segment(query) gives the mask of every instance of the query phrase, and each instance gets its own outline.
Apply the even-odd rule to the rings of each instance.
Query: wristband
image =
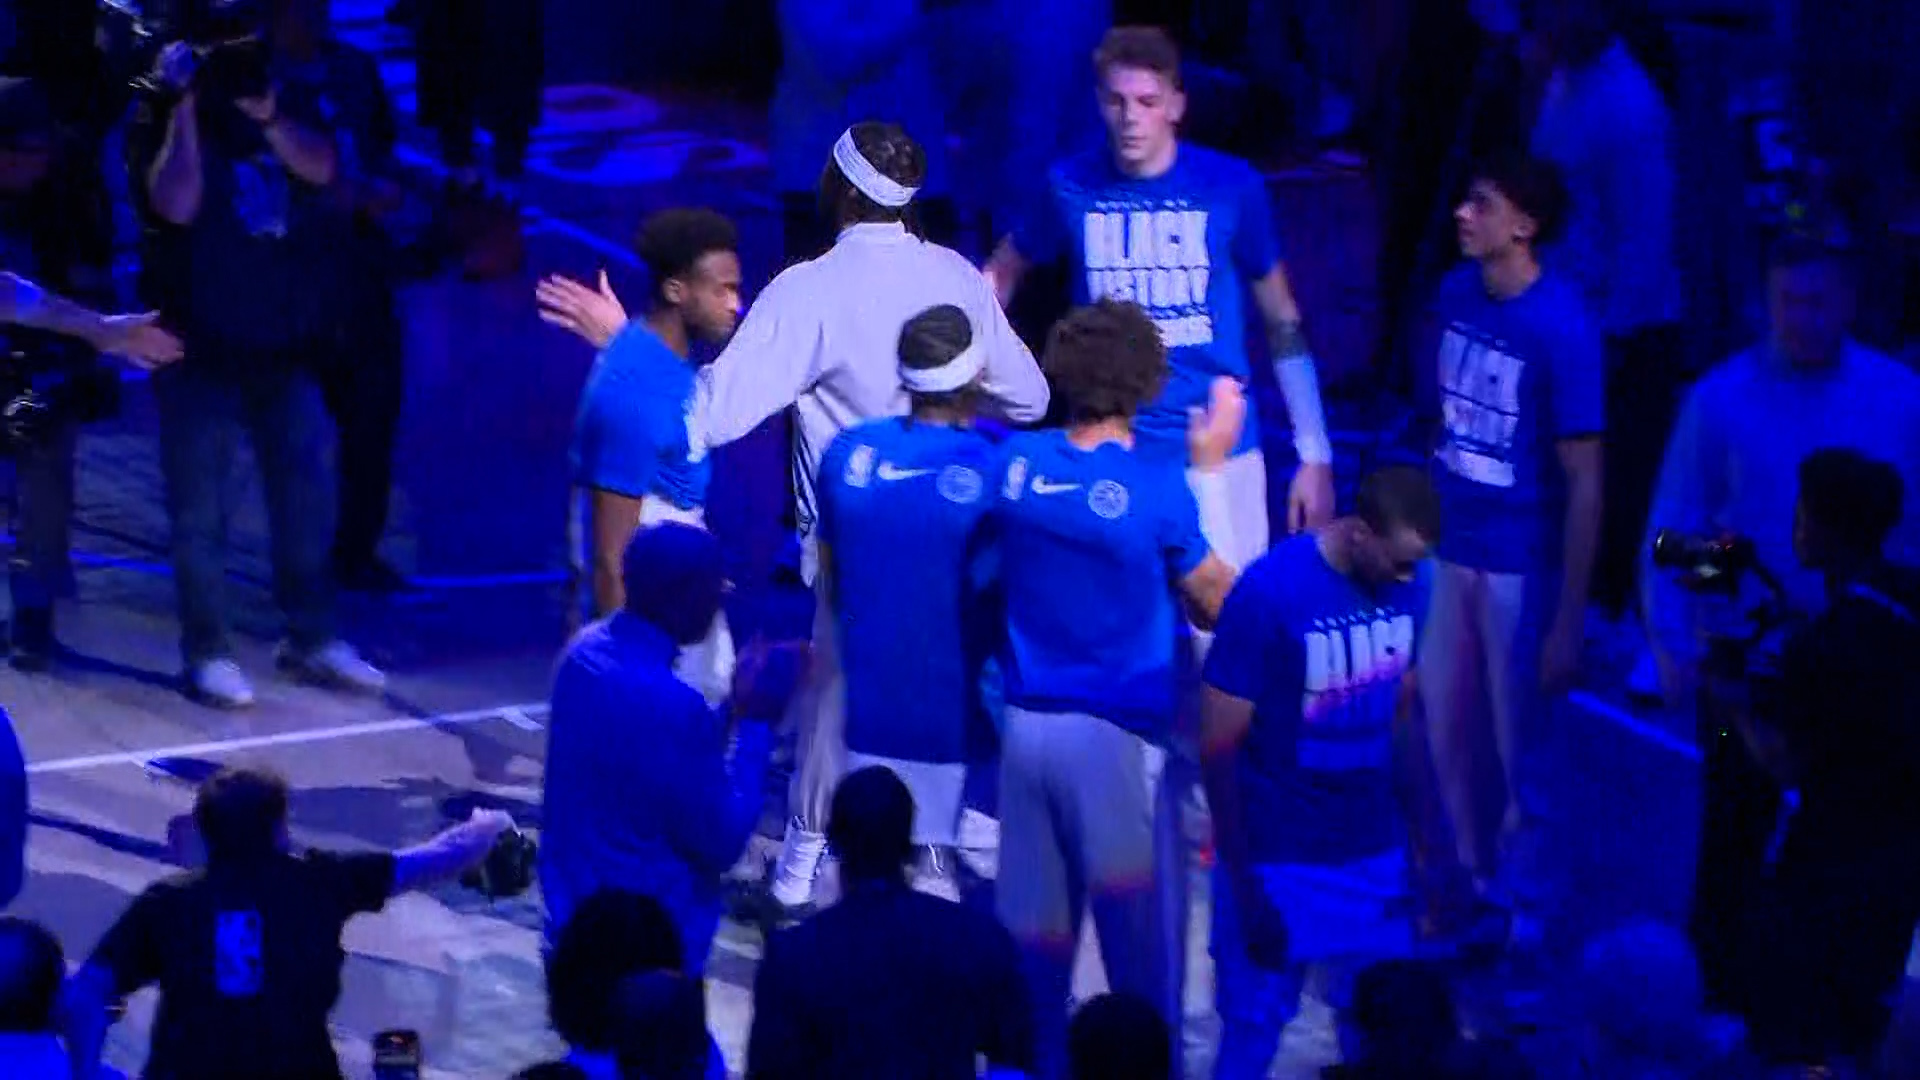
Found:
[[[1296,451],[1302,464],[1313,465],[1327,465],[1332,463],[1332,449],[1327,431],[1315,363],[1310,353],[1300,352],[1278,359],[1273,366],[1276,382],[1281,390],[1293,432]]]

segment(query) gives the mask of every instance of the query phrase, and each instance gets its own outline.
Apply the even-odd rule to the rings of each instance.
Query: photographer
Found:
[[[1849,337],[1852,275],[1846,251],[1818,235],[1785,237],[1769,254],[1768,283],[1769,339],[1726,360],[1699,381],[1688,396],[1664,459],[1650,519],[1653,528],[1700,534],[1731,533],[1750,538],[1757,560],[1780,575],[1792,607],[1817,612],[1826,602],[1819,573],[1793,565],[1794,473],[1808,453],[1827,445],[1846,445],[1894,464],[1910,487],[1920,486],[1920,376]],[[1698,716],[1706,789],[1690,934],[1698,950],[1710,1000],[1725,1005],[1739,986],[1740,944],[1735,928],[1715,914],[1732,909],[1744,899],[1775,826],[1779,793],[1734,739],[1722,737],[1721,704],[1703,692]],[[1698,689],[1702,606],[1673,577],[1649,566],[1642,571],[1648,629],[1670,708],[1692,701]],[[1896,532],[1895,551],[1920,536],[1920,518],[1909,518]]]
[[[342,929],[355,914],[379,912],[393,896],[454,878],[482,862],[513,822],[503,811],[481,811],[424,844],[394,853],[289,852],[287,785],[272,773],[227,767],[208,780],[198,792],[192,816],[206,848],[207,866],[158,881],[143,891],[113,925],[68,987],[67,1039],[76,1077],[91,1077],[100,1057],[110,1004],[151,983],[160,986],[161,998],[144,1075],[161,1080],[180,1077],[211,1080],[271,1077],[316,1080],[341,1077],[326,1020],[341,990]]]
[[[1789,794],[1759,887],[1733,910],[1715,913],[1745,927],[1743,992],[1733,1003],[1746,1021],[1755,1050],[1772,1063],[1798,1066],[1862,1062],[1884,1039],[1920,912],[1920,693],[1920,572],[1888,563],[1883,546],[1902,514],[1903,484],[1893,467],[1848,449],[1819,449],[1801,464],[1793,546],[1802,566],[1823,576],[1829,603],[1824,613],[1785,637],[1775,668],[1749,663],[1749,669],[1777,672],[1777,690],[1770,692],[1771,679],[1751,686],[1747,702],[1734,692],[1736,724],[1750,753]]]
[[[210,9],[187,11],[170,31],[186,38],[166,44],[140,97],[127,139],[135,201],[146,229],[142,286],[190,348],[186,360],[154,379],[188,690],[198,701],[227,708],[249,705],[255,693],[231,653],[223,597],[226,485],[241,433],[249,435],[262,475],[271,533],[276,598],[290,625],[279,664],[307,682],[377,692],[385,677],[334,635],[334,601],[328,559],[333,511],[326,414],[309,367],[325,343],[326,296],[311,278],[337,240],[324,204],[337,171],[337,151],[312,94],[274,84],[261,38],[261,13],[245,0]]]
[[[41,279],[60,289],[71,289],[83,276],[84,264],[58,214],[62,148],[52,107],[33,79],[0,78],[0,422],[0,454],[12,459],[15,544],[8,570],[13,613],[7,643],[12,665],[23,670],[44,670],[55,655],[54,600],[71,590],[70,527],[74,496],[74,457],[79,423],[111,413],[118,388],[116,373],[99,362],[96,351],[125,353],[137,364],[146,368],[178,358],[181,345],[146,316],[104,316],[35,284]]]
[[[396,441],[404,394],[404,330],[398,296],[397,256],[385,220],[400,207],[404,195],[392,172],[397,129],[393,108],[374,56],[340,39],[331,28],[331,0],[270,0],[273,14],[269,37],[277,72],[284,83],[310,95],[332,127],[338,158],[327,227],[336,239],[320,285],[327,313],[317,375],[338,435],[338,511],[331,558],[336,580],[343,588],[369,592],[392,592],[406,584],[400,574],[379,558],[378,547],[388,522]]]

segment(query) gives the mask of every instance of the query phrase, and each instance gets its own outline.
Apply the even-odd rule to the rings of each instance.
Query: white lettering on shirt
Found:
[[[1457,326],[1450,326],[1441,337],[1438,359],[1441,413],[1447,436],[1437,456],[1448,469],[1462,478],[1492,487],[1511,488],[1515,483],[1514,440],[1521,414],[1520,386],[1526,363],[1505,351],[1498,343],[1488,341]]]
[[[1414,648],[1414,627],[1411,615],[1375,609],[1340,619],[1318,621],[1302,636],[1305,659],[1299,758],[1301,767],[1334,771],[1381,767],[1390,751],[1390,731],[1396,691],[1390,689],[1409,668]]]
[[[1214,340],[1212,317],[1206,307],[1211,268],[1207,239],[1208,212],[1181,206],[1088,211],[1083,218],[1083,257],[1089,301],[1109,299],[1138,303],[1156,323],[1167,348],[1209,346]]]

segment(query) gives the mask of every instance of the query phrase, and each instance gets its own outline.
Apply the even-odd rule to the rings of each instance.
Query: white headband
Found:
[[[913,199],[919,188],[905,186],[881,174],[856,146],[851,129],[847,129],[836,142],[832,152],[833,160],[841,173],[855,189],[880,206],[890,208],[904,207]]]
[[[976,344],[967,348],[948,362],[937,367],[916,369],[902,365],[900,372],[902,383],[909,392],[919,394],[935,394],[952,392],[969,385],[985,366],[985,352]]]

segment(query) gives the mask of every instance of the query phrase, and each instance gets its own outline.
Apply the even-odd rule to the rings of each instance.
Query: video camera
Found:
[[[530,888],[535,878],[538,847],[533,839],[517,829],[509,829],[496,840],[485,861],[478,867],[461,876],[460,883],[492,900],[519,896]]]
[[[1718,597],[1731,605],[1736,617],[1706,630],[1702,672],[1724,695],[1746,705],[1756,717],[1773,717],[1782,682],[1781,657],[1786,640],[1805,620],[1788,605],[1786,590],[1776,575],[1763,564],[1751,539],[1736,535],[1698,536],[1663,528],[1655,534],[1651,553],[1653,566],[1675,573],[1681,586],[1697,594]],[[1742,584],[1749,579],[1759,582],[1763,591],[1761,597],[1741,608]]]
[[[144,85],[152,74],[161,50],[170,42],[183,41],[193,46],[198,62],[194,86],[208,97],[228,101],[262,96],[270,85],[266,48],[262,38],[267,13],[261,0],[99,0],[98,41],[113,76],[122,84]]]
[[[77,356],[75,343],[29,330],[10,327],[0,359],[0,459],[44,444],[62,427],[107,419],[118,413],[121,385],[115,372],[93,356]]]

